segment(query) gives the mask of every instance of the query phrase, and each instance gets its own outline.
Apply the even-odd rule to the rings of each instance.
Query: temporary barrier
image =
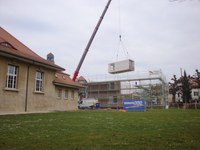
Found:
[[[126,112],[126,110],[122,109],[120,109],[119,112]]]
[[[123,100],[123,109],[129,111],[146,111],[146,105],[145,100]]]
[[[100,103],[96,103],[96,104],[95,108],[98,109],[100,108]]]
[[[134,71],[134,61],[130,59],[127,59],[125,60],[112,63],[111,62],[108,66],[108,72],[112,74],[122,73],[125,72]]]

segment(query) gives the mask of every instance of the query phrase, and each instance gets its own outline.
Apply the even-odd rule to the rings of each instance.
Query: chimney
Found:
[[[54,60],[54,55],[51,53],[50,52],[47,56],[47,60],[51,62],[55,63]]]

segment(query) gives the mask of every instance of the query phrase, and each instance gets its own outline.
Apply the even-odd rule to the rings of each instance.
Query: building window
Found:
[[[37,71],[36,74],[35,87],[35,91],[38,92],[42,92],[43,90],[43,78],[44,74],[41,72]]]
[[[110,84],[110,89],[115,89],[115,84],[116,83],[112,82]]]
[[[7,73],[6,84],[6,88],[10,88],[15,89],[17,88],[17,75],[18,71],[17,73],[18,69],[17,66],[9,65],[8,64]]]
[[[113,103],[117,103],[118,99],[117,100],[117,96],[113,96]]]
[[[68,90],[65,90],[65,95],[64,95],[66,100],[67,99],[69,98],[68,95],[69,97]]]
[[[178,97],[181,97],[180,93],[178,93]]]
[[[9,48],[13,48],[13,46],[7,42],[3,42],[1,43],[0,44],[1,45]]]
[[[195,91],[194,94],[194,96],[199,96],[199,93]]]
[[[72,89],[71,94],[71,99],[73,100],[75,96],[74,95],[74,91]]]
[[[57,93],[57,97],[60,98],[62,97],[62,89],[58,89]]]
[[[111,71],[115,71],[115,64],[114,63],[110,65],[110,69]]]

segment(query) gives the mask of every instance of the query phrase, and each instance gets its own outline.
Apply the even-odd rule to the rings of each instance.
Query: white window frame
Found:
[[[193,94],[193,96],[199,96],[199,92],[198,91],[194,91]]]
[[[36,71],[35,82],[35,92],[43,92],[43,83],[44,73],[39,71]]]
[[[13,89],[17,89],[17,79],[18,71],[18,67],[13,65],[8,65],[7,69],[6,84],[6,88]]]

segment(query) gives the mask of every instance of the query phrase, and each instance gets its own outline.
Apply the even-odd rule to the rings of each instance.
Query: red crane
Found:
[[[101,23],[103,19],[110,4],[112,0],[108,0],[107,4],[97,24],[89,40],[82,56],[77,67],[77,68],[74,73],[73,77],[73,81],[75,81],[78,75],[80,69],[86,56],[89,49],[98,30]]]

